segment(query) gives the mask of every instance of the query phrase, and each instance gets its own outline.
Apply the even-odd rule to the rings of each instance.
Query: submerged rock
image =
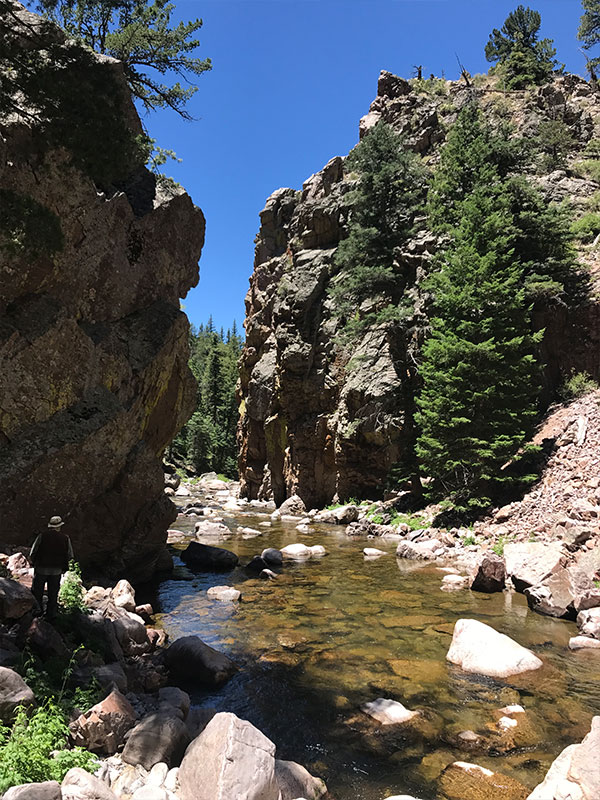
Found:
[[[446,658],[467,672],[474,672],[492,677],[502,678],[519,673],[538,669],[543,666],[542,661],[533,653],[505,635],[498,632],[486,624],[470,619],[459,619],[455,625],[452,642]]]
[[[216,586],[214,587],[210,587],[207,591],[207,596],[212,599],[227,602],[240,600],[241,592],[233,587],[229,586]]]
[[[511,777],[493,771],[475,764],[464,762],[454,762],[442,771],[439,781],[439,786],[447,800],[526,800],[529,789]]]
[[[393,725],[407,722],[419,716],[419,712],[409,710],[400,703],[391,699],[383,698],[378,699],[367,703],[361,707],[361,711],[374,719],[384,725]]]

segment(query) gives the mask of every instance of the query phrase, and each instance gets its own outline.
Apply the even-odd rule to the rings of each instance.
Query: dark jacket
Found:
[[[49,528],[42,533],[39,538],[39,545],[36,541],[35,552],[32,551],[32,562],[35,569],[43,572],[47,569],[65,572],[68,568],[71,550],[69,537],[64,533],[56,529]]]

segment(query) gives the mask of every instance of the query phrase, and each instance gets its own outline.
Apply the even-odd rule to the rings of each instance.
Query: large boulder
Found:
[[[109,618],[112,622],[118,643],[126,655],[137,656],[149,651],[151,646],[146,627],[143,620],[135,614],[124,609],[114,607],[109,613]]]
[[[34,618],[27,631],[26,638],[27,644],[31,650],[45,660],[49,658],[56,657],[64,659],[69,657],[70,651],[67,647],[61,635],[50,623],[43,619],[39,618]]]
[[[581,600],[585,596],[591,604],[600,601],[600,591],[596,591],[592,581],[575,567],[567,567],[558,562],[552,569],[550,573],[534,586],[527,587],[524,591],[529,607],[539,613],[560,618],[576,619],[577,611],[582,607]]]
[[[443,554],[445,551],[444,545],[438,539],[426,539],[419,541],[400,541],[397,547],[396,554],[397,557],[411,560],[432,560]]]
[[[233,569],[238,563],[238,556],[234,553],[225,549],[199,543],[200,542],[191,541],[188,546],[181,554],[181,558],[189,566],[194,569],[210,571],[224,571]]]
[[[522,592],[527,587],[537,585],[561,562],[563,556],[561,542],[546,543],[542,542],[507,543],[504,548],[504,556],[507,573],[511,578],[516,590]]]
[[[471,590],[476,591],[491,593],[502,591],[505,587],[506,583],[506,566],[503,558],[492,552],[488,552],[483,555],[471,584]]]
[[[221,538],[227,537],[231,535],[231,531],[225,524],[208,520],[200,520],[195,525],[195,534],[196,538],[208,537]]]
[[[328,509],[323,511],[316,515],[315,521],[331,524],[343,525],[347,525],[358,520],[360,510],[355,504],[348,504],[332,509]]]
[[[600,640],[600,607],[595,607],[580,612],[577,616],[577,624],[582,635],[591,637]]]
[[[130,612],[135,612],[136,607],[135,596],[135,592],[130,583],[126,580],[122,579],[115,585],[111,592],[113,601],[116,606]]]
[[[15,620],[20,618],[33,609],[37,604],[35,599],[31,591],[18,582],[7,578],[0,577],[0,620]]]
[[[171,767],[178,766],[190,741],[188,729],[184,721],[174,713],[155,713],[146,717],[134,727],[129,736],[122,755],[122,760],[133,765],[141,764],[146,770],[150,770],[156,763],[165,763]]]
[[[453,762],[445,768],[439,779],[439,785],[446,800],[527,800],[528,789],[522,784],[510,777],[475,764],[463,762]]]
[[[301,560],[311,558],[312,554],[311,548],[302,543],[294,543],[281,548],[281,554],[284,559]]]
[[[492,677],[503,678],[542,667],[542,661],[533,653],[505,635],[498,632],[486,624],[470,619],[459,619],[455,625],[452,642],[446,657],[450,662],[456,664],[467,672],[474,672]]]
[[[281,504],[279,511],[281,515],[301,515],[306,512],[306,508],[302,499],[297,495],[292,495]]]
[[[232,800],[236,798],[247,800],[280,800],[280,792],[275,773],[275,745],[254,726],[231,713],[217,713],[204,730],[192,743],[186,752],[179,771],[180,795],[181,800]]]
[[[600,752],[600,716],[595,716],[592,721],[591,730],[580,744],[571,745],[564,749],[552,764],[543,782],[537,786],[526,800],[598,800],[600,796],[600,770],[598,756]]]
[[[66,774],[62,781],[61,788],[62,800],[117,800],[117,797],[111,789],[99,778],[91,774],[80,768],[72,768]]]
[[[124,742],[125,735],[136,723],[137,715],[130,703],[118,690],[114,690],[108,696],[70,724],[70,733],[74,744],[95,752],[107,755],[113,755]]]
[[[17,706],[30,706],[34,704],[35,700],[33,692],[18,673],[11,669],[6,667],[0,667],[0,721],[7,723],[12,722]]]
[[[298,798],[305,798],[305,800],[318,800],[327,794],[327,788],[324,781],[311,775],[303,766],[291,761],[286,761],[275,759],[275,777],[281,793],[281,800],[294,800]]]
[[[56,781],[44,781],[46,782],[24,784],[12,787],[3,794],[2,800],[61,800],[62,797],[60,784]]]
[[[175,678],[211,687],[218,687],[224,684],[237,670],[237,666],[228,656],[215,650],[203,642],[199,637],[191,635],[177,639],[165,652],[165,661],[171,675]]]

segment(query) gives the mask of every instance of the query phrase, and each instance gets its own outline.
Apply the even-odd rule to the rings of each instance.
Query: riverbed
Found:
[[[300,534],[293,523],[273,522],[271,528],[258,528],[270,516],[252,511],[222,517],[234,532],[239,524],[264,531],[259,537],[244,539],[238,532],[224,540],[202,540],[237,553],[241,565],[229,573],[188,573],[176,555],[188,542],[173,546],[177,567],[174,575],[159,586],[159,622],[173,639],[193,633],[238,663],[240,671],[218,692],[191,690],[192,704],[232,712],[254,724],[277,744],[277,757],[299,762],[324,780],[335,800],[381,800],[389,795],[407,793],[426,800],[437,798],[436,780],[445,765],[455,760],[470,761],[511,776],[532,788],[541,781],[555,756],[568,744],[579,742],[588,731],[592,715],[600,713],[600,653],[568,650],[568,638],[577,633],[576,624],[531,613],[523,595],[507,592],[488,595],[467,590],[442,592],[440,566],[395,559],[396,542],[348,538],[343,527],[312,524],[310,533]],[[465,673],[445,660],[455,623],[462,616],[482,621],[534,651],[546,664],[540,672],[501,680]],[[529,734],[519,748],[508,753],[482,752],[481,745],[459,744],[458,734],[468,730],[484,737],[495,727],[501,707],[522,704],[527,714]],[[276,580],[266,581],[246,574],[242,566],[268,546],[278,548],[296,542],[325,545],[328,555],[303,562],[286,562]],[[380,697],[391,698],[421,713],[422,725],[399,733],[372,723],[359,711],[362,704]],[[233,585],[242,592],[241,603],[221,602],[207,598],[206,589],[218,585]],[[375,560],[364,560],[362,548],[376,546],[389,554]],[[174,527],[192,535],[195,519],[180,516]]]

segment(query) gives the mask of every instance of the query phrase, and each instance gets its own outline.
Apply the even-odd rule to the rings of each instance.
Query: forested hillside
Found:
[[[208,322],[190,330],[190,367],[197,382],[196,408],[192,416],[171,445],[168,456],[183,472],[191,475],[214,471],[230,478],[237,477],[237,458],[236,427],[238,419],[238,411],[236,398],[237,364],[241,351],[243,340],[238,333],[235,321],[225,334],[222,327],[218,333],[214,328],[211,317]]]
[[[347,158],[336,158],[304,184],[302,192],[281,188],[270,197],[262,214],[248,301],[247,344],[242,357],[243,416],[240,422],[242,490],[248,497],[274,496],[277,502],[296,492],[310,505],[322,505],[336,498],[379,496],[386,490],[411,490],[413,499],[443,500],[456,511],[471,514],[514,496],[539,475],[542,451],[526,446],[549,403],[558,398],[567,382],[585,384],[599,376],[596,236],[600,233],[600,96],[591,60],[589,81],[564,73],[551,40],[540,38],[540,13],[520,5],[490,37],[484,52],[492,65],[488,74],[471,76],[463,67],[460,81],[417,77],[408,81],[382,71],[375,100],[360,125],[360,142]]]

